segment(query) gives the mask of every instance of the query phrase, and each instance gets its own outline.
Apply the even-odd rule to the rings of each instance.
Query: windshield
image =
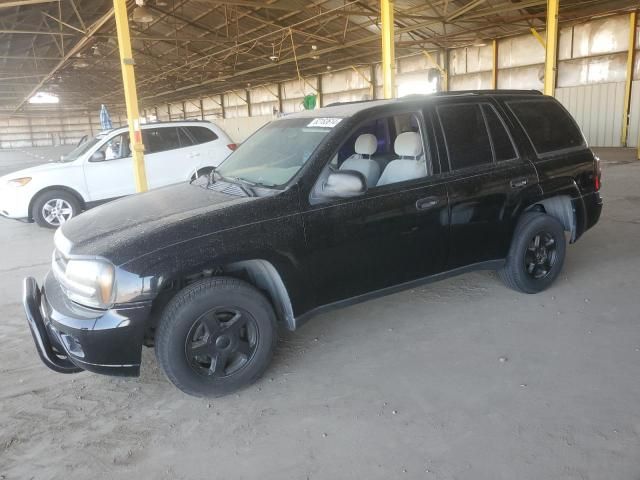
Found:
[[[268,124],[246,140],[238,149],[225,160],[217,170],[220,175],[225,178],[238,180],[269,187],[281,186],[289,182],[304,165],[313,152],[323,139],[341,119],[330,119],[300,118],[279,120]]]
[[[104,136],[100,135],[78,146],[70,152],[62,157],[60,161],[65,162],[70,162],[75,160],[85,153],[98,143],[104,139]]]

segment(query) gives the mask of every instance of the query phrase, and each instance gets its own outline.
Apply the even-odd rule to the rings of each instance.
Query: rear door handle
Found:
[[[437,197],[426,197],[416,201],[416,209],[419,210],[426,210],[432,208],[436,206],[440,203],[440,199]]]
[[[523,177],[523,178],[512,179],[510,183],[511,188],[521,188],[527,185],[528,181],[528,179]]]

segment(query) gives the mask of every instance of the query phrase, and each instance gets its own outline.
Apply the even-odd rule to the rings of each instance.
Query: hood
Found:
[[[51,161],[49,163],[45,163],[24,169],[12,172],[8,174],[4,175],[0,177],[0,182],[5,183],[5,182],[15,178],[34,176],[36,174],[53,170],[59,170],[69,168],[78,167],[71,162],[67,163]]]
[[[70,254],[103,256],[118,265],[144,254],[184,240],[250,222],[255,221],[253,210],[246,204],[268,200],[264,197],[249,197],[230,187],[231,193],[207,189],[203,185],[183,183],[126,197],[87,211],[62,226],[61,232],[71,245]]]

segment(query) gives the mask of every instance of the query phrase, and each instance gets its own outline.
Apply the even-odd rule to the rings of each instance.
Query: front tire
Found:
[[[63,190],[48,190],[38,195],[33,203],[31,215],[33,219],[39,226],[52,229],[57,228],[79,214],[81,210],[80,203],[75,195]]]
[[[498,271],[500,277],[507,286],[517,291],[530,294],[541,292],[550,286],[561,272],[565,258],[566,246],[566,240],[563,226],[557,219],[541,212],[530,212],[523,215],[516,228],[509,253],[504,267]]]
[[[225,277],[214,277],[191,284],[176,295],[165,308],[158,325],[155,341],[155,352],[159,365],[167,377],[177,388],[190,395],[205,397],[214,397],[229,394],[254,382],[262,375],[270,363],[277,341],[276,317],[271,305],[264,295],[247,283],[237,279]]]

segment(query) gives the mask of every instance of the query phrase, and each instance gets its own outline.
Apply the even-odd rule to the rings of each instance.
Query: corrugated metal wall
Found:
[[[574,117],[582,129],[589,145],[604,147],[620,147],[621,137],[625,82],[620,82],[612,83],[598,84],[558,88],[556,92],[556,97]]]

